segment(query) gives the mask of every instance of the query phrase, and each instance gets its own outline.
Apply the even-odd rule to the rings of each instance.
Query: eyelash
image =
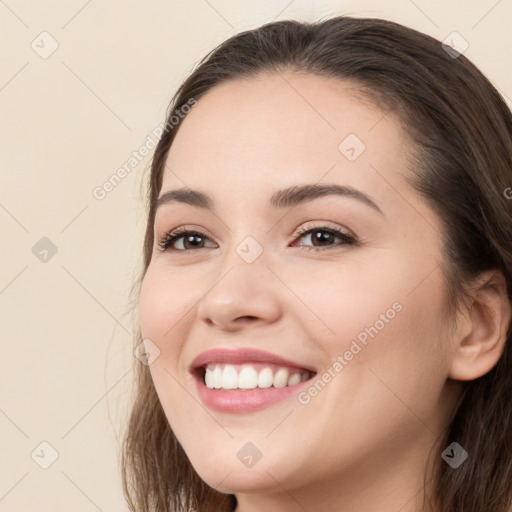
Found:
[[[301,249],[320,251],[335,249],[344,244],[352,246],[358,244],[355,238],[340,230],[327,226],[315,226],[312,228],[302,228],[296,233],[296,237],[300,238],[305,235],[314,232],[325,232],[341,239],[343,243],[330,247],[323,248],[321,247],[307,246],[309,247],[300,246]],[[186,235],[195,235],[204,238],[208,237],[197,231],[187,229],[183,227],[177,229],[172,232],[167,233],[159,240],[158,245],[162,252],[172,251],[179,252],[188,252],[199,249],[203,249],[201,247],[193,249],[174,249],[170,248],[173,243]]]

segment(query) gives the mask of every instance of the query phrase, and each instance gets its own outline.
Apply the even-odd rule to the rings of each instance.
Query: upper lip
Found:
[[[317,372],[313,367],[287,359],[269,352],[263,351],[259,349],[247,348],[232,349],[224,348],[218,348],[206,351],[198,355],[192,362],[190,366],[191,371],[195,371],[199,368],[204,367],[209,364],[218,363],[232,364],[255,363],[267,363],[286,367],[302,369],[315,373]]]

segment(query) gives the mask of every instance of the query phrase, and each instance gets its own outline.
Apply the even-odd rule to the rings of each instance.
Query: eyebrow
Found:
[[[361,191],[352,187],[335,184],[308,184],[304,185],[299,185],[276,191],[270,198],[270,204],[273,209],[281,209],[288,208],[323,197],[331,195],[336,195],[354,198],[373,208],[381,214],[384,215],[382,211],[372,198]],[[163,205],[174,203],[183,203],[209,210],[214,211],[214,202],[212,198],[203,192],[186,188],[181,189],[169,190],[158,197],[156,204],[156,209]]]

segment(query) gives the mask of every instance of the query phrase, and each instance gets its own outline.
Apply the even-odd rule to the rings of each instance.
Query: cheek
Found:
[[[310,312],[306,318],[313,319],[309,323],[309,333],[320,343],[332,365],[339,356],[344,356],[351,373],[356,371],[359,375],[352,381],[361,383],[361,379],[369,384],[378,378],[367,369],[375,369],[375,373],[384,377],[389,384],[407,393],[424,392],[425,381],[431,378],[441,385],[445,380],[448,367],[448,329],[441,305],[444,284],[439,271],[431,274],[426,280],[424,266],[389,257],[384,269],[375,265],[356,271],[350,266],[351,272],[342,271],[333,275],[332,271],[315,272],[313,277],[302,279],[296,289],[298,295],[306,298],[311,311],[320,319],[320,324]],[[318,327],[313,330],[313,321]]]
[[[350,364],[354,367],[349,369],[352,375],[357,375],[353,382],[358,381],[361,390],[365,389],[364,395],[369,403],[372,396],[380,396],[381,403],[395,404],[399,409],[405,404],[416,412],[427,417],[431,414],[446,381],[449,367],[449,331],[441,306],[442,284],[435,275],[413,291],[411,286],[404,289],[400,287],[388,288],[391,292],[379,295],[380,299],[371,306],[363,307],[366,314],[357,313],[357,308],[352,312],[360,325],[354,324],[352,332],[346,340],[353,340],[361,349]],[[359,349],[348,347],[351,352]]]
[[[139,297],[139,318],[142,337],[149,340],[157,346],[160,352],[158,357],[150,366],[150,370],[157,389],[163,385],[168,389],[173,388],[175,392],[167,394],[176,398],[179,394],[180,386],[175,382],[174,377],[181,380],[188,377],[184,367],[180,364],[183,348],[193,321],[194,307],[200,297],[200,287],[191,282],[190,278],[185,276],[180,277],[180,273],[154,265],[150,265],[143,280]]]
[[[297,271],[295,276],[289,275],[284,279],[293,283],[293,291],[301,301],[294,301],[297,305],[297,312],[308,306],[300,316],[304,327],[310,336],[319,341],[330,356],[334,358],[350,348],[352,340],[358,339],[364,344],[365,339],[370,339],[369,329],[375,334],[374,325],[378,332],[388,330],[388,324],[393,323],[400,314],[397,310],[402,309],[400,303],[403,299],[404,282],[407,278],[404,271],[403,278],[395,276],[389,263],[384,270],[385,261],[379,265],[371,264],[354,254],[353,258],[346,256],[338,265],[334,262],[315,268],[313,272]]]
[[[139,298],[139,309],[140,325],[143,337],[151,339],[159,345],[165,340],[172,339],[188,319],[187,314],[191,309],[193,302],[193,297],[188,298],[187,293],[192,295],[194,287],[188,280],[188,285],[182,284],[177,276],[158,268],[150,265],[143,280]]]
[[[333,293],[338,292],[340,307],[329,310],[331,325],[337,336],[317,337],[329,360],[320,377],[324,384],[307,389],[309,396],[301,397],[311,401],[305,407],[310,409],[307,414],[318,419],[316,435],[320,437],[351,436],[357,424],[358,439],[354,439],[354,445],[361,451],[367,444],[378,443],[382,432],[414,436],[426,430],[424,420],[435,432],[439,405],[447,375],[447,358],[446,351],[447,331],[439,305],[440,283],[434,278],[411,293],[412,286],[403,288],[397,280],[392,288],[390,283],[383,283],[367,301],[361,287],[356,295],[342,294],[333,286]],[[339,453],[331,453],[332,448],[327,445],[321,455],[335,465]],[[370,281],[361,280],[360,284],[370,285]]]
[[[187,313],[191,308],[193,301],[183,294],[183,290],[194,290],[193,285],[182,289],[177,284],[176,274],[172,274],[155,266],[150,266],[147,271],[142,284],[139,299],[139,314],[141,331],[143,338],[151,340],[159,349],[159,356],[148,367],[158,396],[170,424],[179,439],[184,435],[182,425],[188,425],[188,418],[197,416],[197,403],[190,399],[190,394],[184,390],[184,383],[189,377],[179,363],[183,345],[190,322]]]

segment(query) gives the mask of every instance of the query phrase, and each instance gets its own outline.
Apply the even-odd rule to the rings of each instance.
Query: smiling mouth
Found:
[[[198,396],[206,407],[212,410],[227,414],[243,414],[256,412],[278,403],[287,401],[299,393],[301,388],[309,385],[309,381],[317,374],[317,369],[304,363],[293,361],[273,353],[249,347],[235,349],[219,347],[202,353],[191,362],[188,370],[194,379]]]
[[[210,363],[198,369],[197,370],[204,385],[208,388],[214,390],[247,390],[290,387],[311,379],[317,373],[305,369],[286,367],[268,363],[248,363],[242,364]]]

